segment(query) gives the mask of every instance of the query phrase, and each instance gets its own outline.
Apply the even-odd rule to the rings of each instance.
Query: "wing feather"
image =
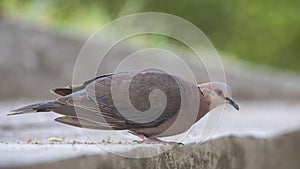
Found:
[[[182,86],[183,85],[180,80],[175,77],[165,73],[156,71],[151,71],[151,72],[127,73],[109,74],[97,77],[97,78],[87,81],[81,86],[77,87],[77,91],[65,96],[58,99],[59,102],[68,106],[73,106],[87,111],[89,115],[74,116],[78,118],[84,117],[87,120],[93,121],[94,120],[93,114],[99,114],[111,125],[120,127],[119,129],[129,129],[148,127],[154,127],[159,125],[165,121],[178,114],[181,104],[181,98],[180,94]],[[149,96],[150,92],[154,89],[159,89],[167,96],[167,104],[165,109],[158,118],[150,122],[142,123],[136,122],[142,120],[147,121],[148,115],[143,116],[141,113],[131,115],[129,120],[127,115],[126,112],[119,112],[115,106],[112,97],[111,89],[112,77],[120,84],[119,87],[122,88],[123,83],[131,79],[130,84],[130,101],[135,108],[141,112],[146,111],[150,107]]]
[[[101,123],[93,121],[86,119],[70,116],[63,116],[55,119],[55,121],[65,124],[77,127],[84,128],[93,129],[108,130],[112,130],[115,128],[111,128],[114,126],[111,126],[106,123]]]

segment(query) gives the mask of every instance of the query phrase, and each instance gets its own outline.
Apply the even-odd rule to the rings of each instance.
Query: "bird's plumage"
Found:
[[[139,72],[128,72],[103,75],[87,81],[80,85],[72,85],[62,88],[51,89],[52,92],[60,96],[57,100],[43,102],[23,107],[12,111],[10,115],[23,114],[31,111],[33,112],[52,111],[65,116],[56,118],[55,121],[73,126],[93,129],[110,130],[108,129],[121,130],[129,130],[134,133],[138,134],[142,134],[149,137],[156,136],[165,136],[179,134],[185,131],[208,112],[210,111],[210,95],[202,92],[199,86],[183,79],[160,71],[141,71]],[[186,122],[185,118],[180,117],[179,121],[184,127],[168,133],[163,133],[172,126],[181,110],[182,98],[182,92],[196,93],[199,97],[199,107],[197,107],[197,113],[194,120],[188,123]],[[126,88],[126,84],[129,84],[128,89],[128,94],[125,92],[117,92],[117,97],[112,93],[114,85],[119,89]],[[159,100],[160,93],[152,93],[156,88],[165,95],[166,101],[165,103]],[[128,95],[130,102],[137,112],[132,112],[130,105],[123,101],[126,97]],[[161,109],[164,105],[163,113],[155,114],[155,110]],[[146,113],[145,112],[153,107],[153,111]],[[116,102],[120,102],[118,109]]]

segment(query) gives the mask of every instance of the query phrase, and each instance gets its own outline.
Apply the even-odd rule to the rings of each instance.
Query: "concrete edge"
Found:
[[[300,165],[300,160],[298,159],[300,155],[300,146],[297,145],[300,141],[300,130],[272,138],[262,139],[251,137],[243,137],[229,136],[210,141],[203,143],[195,143],[182,146],[177,146],[170,150],[157,156],[149,158],[144,158],[138,159],[121,157],[114,155],[100,155],[82,156],[77,158],[69,159],[48,163],[44,163],[26,166],[11,167],[17,169],[24,168],[28,169],[73,168],[88,168],[95,169],[100,168],[104,169],[109,168],[173,168],[182,168],[214,168],[219,169],[223,168],[230,169],[261,169],[276,169],[282,168],[297,169]],[[130,154],[135,151],[144,152],[150,149],[141,147],[126,153]]]

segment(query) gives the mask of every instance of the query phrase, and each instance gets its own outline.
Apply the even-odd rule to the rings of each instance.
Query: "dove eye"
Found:
[[[224,95],[222,91],[218,89],[217,89],[214,91],[218,94],[217,95],[224,97]]]

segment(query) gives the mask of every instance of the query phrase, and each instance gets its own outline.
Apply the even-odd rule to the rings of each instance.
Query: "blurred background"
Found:
[[[27,97],[37,99],[49,97],[46,89],[59,85],[66,85],[70,83],[72,70],[77,56],[85,41],[90,36],[102,26],[119,17],[139,12],[162,12],[172,14],[183,18],[195,25],[206,34],[221,56],[223,62],[229,61],[231,65],[225,67],[229,82],[236,90],[236,95],[242,98],[251,98],[255,97],[272,98],[278,93],[285,98],[298,98],[293,90],[299,91],[294,82],[300,72],[300,47],[300,15],[298,9],[300,2],[295,0],[284,1],[258,0],[246,2],[205,0],[201,1],[193,0],[187,2],[183,1],[163,1],[149,0],[141,1],[137,0],[121,1],[103,0],[99,1],[87,0],[83,1],[77,0],[70,2],[66,0],[52,0],[48,1],[30,0],[0,0],[0,7],[1,25],[0,29],[1,37],[1,47],[0,72],[2,79],[0,90],[0,99]],[[169,45],[181,50],[183,45],[176,47],[177,43],[165,37],[152,35],[137,39],[135,45],[154,45],[158,47]],[[276,83],[284,81],[287,74],[293,76],[292,81],[284,82],[284,86],[288,88],[286,92],[280,89],[275,94],[268,88],[262,89],[256,86],[267,85],[279,88]],[[241,72],[246,74],[241,79],[233,83],[231,79],[236,79],[239,75],[230,76],[232,67],[241,65],[250,69],[244,72],[238,68],[236,73]],[[252,88],[246,81],[250,79],[254,80]],[[260,78],[261,72],[272,73]],[[253,91],[242,90],[246,86]],[[14,82],[17,78],[23,85]],[[260,70],[254,76],[250,73]],[[7,90],[5,86],[9,86],[11,90]],[[123,51],[129,50],[129,45]],[[199,82],[206,81],[200,78]],[[282,72],[284,77],[280,79]],[[269,84],[270,79],[274,80]],[[287,97],[285,93],[290,93]]]
[[[236,112],[227,107],[214,137],[229,135],[252,135],[260,137],[267,137],[299,129],[300,125],[300,46],[300,1],[296,0],[277,1],[267,0],[238,1],[198,0],[181,1],[173,0],[117,0],[75,0],[71,1],[65,0],[0,0],[0,122],[0,140],[8,143],[23,142],[30,140],[37,140],[47,142],[47,138],[53,136],[78,139],[82,139],[82,135],[76,129],[55,123],[51,120],[57,115],[47,114],[37,115],[38,121],[31,115],[9,118],[4,116],[9,110],[28,103],[57,98],[49,93],[49,89],[54,87],[65,86],[71,83],[73,70],[76,59],[87,38],[101,27],[113,20],[123,16],[140,12],[160,12],[172,14],[187,20],[196,26],[205,33],[220,54],[225,71],[228,84],[232,87],[234,97],[240,105],[242,111]],[[138,38],[132,42],[122,44],[113,53],[115,57],[129,54],[140,46],[149,47],[169,47],[185,53],[186,49],[183,45],[169,38],[153,35]],[[205,73],[200,71],[196,81],[200,83],[208,80]],[[114,63],[110,63],[104,68],[107,73],[111,71],[109,66]],[[43,135],[36,136],[41,131],[45,131]],[[59,129],[50,131],[48,127]],[[118,32],[112,32],[111,37]],[[197,130],[193,134],[197,136]],[[190,61],[192,66],[194,61]]]
[[[135,0],[124,1],[106,0],[97,1],[89,0],[75,0],[71,3],[66,0],[52,0],[48,1],[30,0],[0,0],[0,8],[2,15],[12,17],[18,18],[24,21],[65,34],[88,36],[102,26],[110,21],[122,16],[134,13],[148,11],[169,13],[183,18],[189,21],[201,29],[209,38],[218,50],[228,54],[226,56],[251,62],[257,64],[261,64],[280,68],[285,71],[300,72],[300,50],[299,46],[300,42],[300,17],[299,10],[300,2],[296,0],[280,1],[265,0],[243,1],[239,2],[228,0],[230,1],[205,0],[199,1],[195,0],[187,1],[178,1],[168,0],[164,1],[152,0],[147,0],[143,1]]]

